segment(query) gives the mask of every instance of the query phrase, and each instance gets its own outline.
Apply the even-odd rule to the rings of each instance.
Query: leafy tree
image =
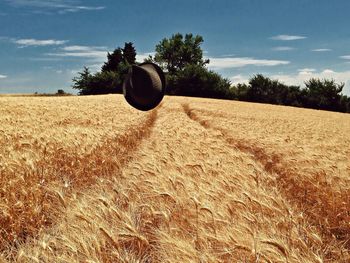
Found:
[[[121,48],[117,48],[111,53],[108,52],[107,56],[107,60],[102,67],[102,72],[113,71],[118,71],[118,68],[120,64],[123,60],[123,55],[122,50]]]
[[[136,62],[136,50],[133,46],[133,43],[131,42],[127,42],[129,43],[125,43],[124,48],[122,49],[123,55],[124,61],[130,64],[135,64]]]
[[[209,60],[203,58],[203,52],[200,45],[203,43],[203,39],[200,35],[187,34],[184,36],[178,33],[169,38],[165,38],[156,45],[154,57],[150,56],[144,61],[150,62],[154,62],[158,64],[166,71],[167,85],[167,94],[189,96],[207,97],[216,98],[228,98],[230,95],[230,82],[226,79],[222,78],[219,74],[209,70],[205,67],[209,62]]]
[[[174,94],[184,96],[192,96],[214,98],[228,98],[229,94],[230,84],[229,80],[223,78],[218,74],[212,71],[210,71],[204,67],[199,65],[187,65],[184,69],[176,74],[172,75],[168,75],[168,94]]]
[[[251,78],[249,82],[249,87],[246,93],[246,99],[249,101],[274,104],[283,105],[300,106],[301,94],[300,87],[296,86],[288,86],[282,83],[277,80],[273,80],[260,74],[258,74]]]
[[[121,76],[118,72],[108,71],[106,72],[97,72],[94,76],[90,78],[90,80],[88,84],[88,89],[86,89],[90,92],[87,94],[103,94],[118,93],[122,93],[122,81]]]
[[[238,83],[230,88],[230,98],[233,99],[237,100],[244,101],[248,100],[247,95],[249,88],[250,88],[249,85],[245,84]]]
[[[119,47],[112,52],[107,54],[107,60],[102,67],[101,71],[94,74],[91,74],[88,68],[84,67],[84,71],[77,73],[80,75],[73,79],[73,88],[79,90],[79,94],[84,95],[98,94],[115,93],[122,93],[122,85],[124,78],[132,64],[136,63],[136,51],[131,42],[125,43],[125,44],[123,49]]]
[[[91,82],[92,75],[88,67],[84,67],[83,71],[82,72],[78,72],[79,77],[74,77],[72,81],[73,81],[73,85],[72,88],[75,89],[79,90],[79,94],[82,95],[84,95],[89,94],[90,84],[90,80]]]
[[[305,106],[307,107],[319,109],[330,110],[334,111],[339,110],[340,107],[341,93],[345,85],[344,83],[338,84],[333,80],[328,80],[326,79],[322,80],[313,78],[305,82],[304,101]]]
[[[289,86],[286,92],[283,105],[293,106],[298,107],[302,107],[302,94],[301,90],[299,86]]]
[[[122,80],[120,75],[116,72],[111,71],[101,72],[97,72],[96,74],[92,75],[86,66],[83,71],[78,73],[80,75],[73,79],[73,89],[78,89],[80,95],[104,94],[113,93],[122,93]]]
[[[203,42],[203,38],[198,35],[194,36],[191,34],[186,34],[184,38],[182,34],[177,33],[169,39],[165,38],[158,44],[157,44],[155,49],[156,53],[153,59],[153,61],[159,64],[162,68],[167,70],[171,74],[173,74],[184,69],[188,65],[192,65],[203,66],[209,63],[209,60],[203,60],[203,52],[200,46]]]

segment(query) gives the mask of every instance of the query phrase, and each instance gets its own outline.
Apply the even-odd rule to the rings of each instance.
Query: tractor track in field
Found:
[[[329,199],[331,189],[326,185],[322,185],[322,191],[310,180],[304,180],[302,175],[286,162],[281,155],[267,153],[265,149],[255,143],[248,140],[237,139],[231,136],[228,131],[224,129],[211,124],[208,120],[201,119],[188,104],[182,104],[183,109],[189,118],[198,123],[206,129],[210,130],[218,131],[222,134],[221,139],[225,140],[228,144],[250,155],[256,162],[261,164],[264,170],[268,173],[276,176],[276,185],[291,203],[295,204],[301,212],[307,216],[307,220],[314,226],[318,228],[322,234],[325,241],[323,244],[323,250],[328,252],[328,247],[335,242],[339,245],[343,246],[348,254],[350,247],[350,224],[348,223],[350,219],[350,202],[346,203],[341,207],[335,207],[330,204]],[[332,201],[341,204],[350,197],[350,192],[337,194],[332,197],[336,199]],[[341,259],[343,255],[334,255],[330,250],[328,254],[329,259]],[[313,177],[317,180],[317,174]]]
[[[43,154],[42,158],[33,165],[34,169],[25,168],[15,173],[22,173],[23,183],[27,185],[37,185],[36,188],[25,193],[10,194],[16,189],[11,190],[5,189],[3,194],[0,188],[0,196],[8,199],[9,207],[10,210],[5,213],[0,213],[0,225],[8,227],[0,229],[0,251],[16,246],[36,236],[42,228],[48,228],[55,224],[55,220],[59,215],[61,209],[52,209],[52,207],[66,207],[65,198],[77,192],[93,186],[98,180],[116,175],[130,162],[144,140],[150,137],[158,114],[157,110],[150,112],[144,121],[139,124],[128,127],[123,135],[113,138],[107,138],[102,144],[98,146],[90,152],[79,156],[74,151],[62,149],[59,145],[49,152]],[[20,201],[24,204],[22,209],[18,209],[10,204],[19,203]],[[49,188],[48,185],[57,185],[59,190]],[[32,212],[39,209],[39,213],[33,214]]]

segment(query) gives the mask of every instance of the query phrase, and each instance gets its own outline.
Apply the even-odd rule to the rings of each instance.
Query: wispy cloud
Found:
[[[284,46],[278,46],[280,47],[275,47],[271,49],[274,51],[288,51],[295,50],[295,49],[294,47]]]
[[[233,58],[229,57],[224,58],[218,57],[220,58],[214,57],[209,57],[210,61],[209,67],[215,69],[237,68],[248,66],[269,66],[286,65],[290,63],[290,61],[279,60],[259,59],[252,58],[248,57],[237,57]]]
[[[86,46],[74,45],[72,46],[68,46],[62,47],[60,51],[55,53],[48,53],[45,55],[56,57],[68,57],[83,58],[87,58],[92,59],[95,61],[105,61],[106,59],[107,53],[108,51],[106,47]]]
[[[236,75],[235,75],[229,78],[232,84],[245,83],[247,83],[249,80],[250,79],[246,76],[244,76],[240,74]]]
[[[305,68],[301,69],[298,69],[299,74],[302,75],[308,75],[314,73],[312,72],[316,72],[316,69],[312,68]]]
[[[4,79],[8,77],[5,75],[0,74],[0,79]]]
[[[101,10],[105,9],[105,6],[92,6],[82,5],[80,0],[4,0],[8,3],[14,7],[24,7],[31,8],[35,10],[57,11],[57,12],[62,14],[83,11],[88,11]]]
[[[324,48],[321,48],[317,49],[313,49],[310,51],[315,52],[329,52],[333,50],[331,49]]]
[[[12,42],[14,42],[16,44],[22,46],[20,47],[37,46],[49,46],[62,45],[68,42],[69,41],[63,40],[59,40],[49,39],[45,40],[31,39],[13,39]]]
[[[95,46],[87,46],[75,45],[71,45],[73,46],[68,46],[62,47],[62,50],[71,52],[90,51],[101,50],[105,50],[108,48],[104,47],[100,46],[101,47]]]
[[[308,38],[304,36],[292,35],[285,35],[281,34],[283,35],[279,35],[271,37],[270,39],[275,40],[285,41],[289,41],[298,40],[304,39]]]

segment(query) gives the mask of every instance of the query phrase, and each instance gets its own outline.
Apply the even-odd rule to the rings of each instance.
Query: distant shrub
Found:
[[[306,87],[303,93],[304,97],[304,106],[311,108],[327,110],[336,111],[342,111],[342,95],[341,93],[345,85],[344,83],[338,84],[333,80],[328,80],[326,79],[322,80],[313,78],[308,81],[304,82]]]
[[[58,95],[62,95],[66,94],[64,90],[60,89],[55,93]]]
[[[344,83],[337,84],[334,80],[322,80],[313,78],[305,82],[305,88],[303,89],[298,86],[289,86],[282,83],[277,80],[273,80],[260,74],[254,76],[249,80],[249,84],[237,84],[231,88],[231,98],[239,100],[264,103],[301,107],[344,112],[350,112],[350,98],[342,94]]]
[[[220,99],[228,98],[230,90],[230,83],[228,79],[222,78],[219,74],[209,70],[203,66],[197,65],[187,65],[183,70],[179,71],[175,74],[167,74],[167,90],[168,94],[184,96],[192,96],[212,98],[222,98]]]

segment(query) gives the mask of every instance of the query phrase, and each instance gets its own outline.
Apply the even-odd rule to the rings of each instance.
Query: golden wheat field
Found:
[[[131,108],[120,95],[83,97],[0,97],[0,262],[211,262],[350,262],[350,114],[344,114],[287,107],[229,101],[175,97],[166,97],[161,105],[151,112],[140,112]]]

